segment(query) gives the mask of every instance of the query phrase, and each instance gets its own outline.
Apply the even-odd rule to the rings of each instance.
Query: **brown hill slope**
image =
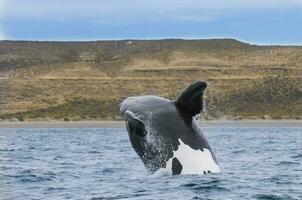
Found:
[[[117,106],[123,98],[134,95],[153,94],[169,98],[173,98],[190,82],[201,79],[206,80],[209,84],[207,91],[207,118],[214,118],[224,117],[237,118],[302,118],[301,90],[302,86],[302,47],[288,46],[261,46],[251,45],[230,39],[213,39],[211,40],[138,40],[82,42],[41,42],[19,41],[0,41],[0,118],[4,119],[17,118],[21,120],[41,119],[120,119]]]

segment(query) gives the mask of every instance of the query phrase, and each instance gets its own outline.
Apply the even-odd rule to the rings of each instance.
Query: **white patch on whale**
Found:
[[[173,157],[168,160],[166,167],[164,171],[168,170],[170,174],[171,172],[172,174],[172,162],[173,158],[177,158],[178,160],[181,164],[183,168],[182,169],[181,174],[204,174],[204,171],[208,173],[209,170],[212,173],[217,173],[221,172],[219,167],[214,160],[211,153],[208,149],[203,148],[203,151],[199,150],[195,150],[190,147],[191,146],[184,144],[179,138],[180,145],[179,145],[177,150],[173,152]]]

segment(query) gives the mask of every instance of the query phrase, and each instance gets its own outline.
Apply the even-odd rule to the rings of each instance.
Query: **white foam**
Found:
[[[180,144],[177,150],[173,152],[173,157],[168,160],[166,167],[164,171],[168,170],[171,174],[172,172],[172,160],[173,158],[177,158],[181,164],[183,168],[182,169],[181,174],[203,174],[205,170],[207,172],[208,170],[212,172],[212,173],[216,173],[220,172],[220,168],[219,167],[214,160],[210,151],[209,150],[204,148],[203,151],[199,150],[195,150],[190,147],[190,146],[185,144],[179,139]]]

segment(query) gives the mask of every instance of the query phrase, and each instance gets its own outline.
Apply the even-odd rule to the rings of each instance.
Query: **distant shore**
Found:
[[[0,128],[125,128],[125,121],[71,121],[67,122],[61,121],[38,121],[16,122],[2,121],[0,124]],[[302,126],[302,120],[242,120],[238,121],[226,120],[217,120],[215,121],[200,121],[200,126],[204,127],[209,126],[218,126],[222,125],[237,126]]]

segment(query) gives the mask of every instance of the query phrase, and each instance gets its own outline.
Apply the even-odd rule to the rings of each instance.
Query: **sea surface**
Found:
[[[228,200],[242,199],[279,200],[302,199],[302,126],[270,125],[262,126],[245,124],[240,126],[229,123],[202,127],[204,134],[215,152],[223,173],[200,175],[182,175],[176,176],[160,174],[152,175],[148,174],[142,163],[130,144],[126,130],[122,128],[20,128],[16,129],[12,128],[0,129],[0,199],[49,199],[53,200],[58,199],[207,199]]]

